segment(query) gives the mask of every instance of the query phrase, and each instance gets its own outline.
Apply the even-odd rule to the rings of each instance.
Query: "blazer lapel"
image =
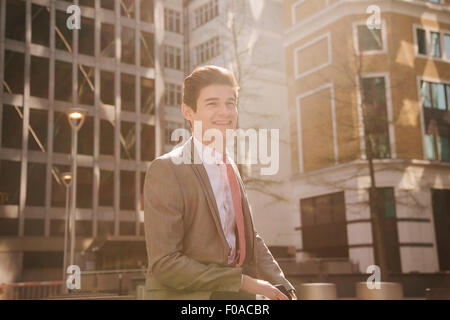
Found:
[[[201,162],[193,141],[191,137],[185,145],[183,152],[188,152],[190,156],[190,165],[197,177],[207,198],[207,201],[217,229],[224,244],[226,248],[231,249],[227,241],[223,231],[220,219],[220,215],[217,207],[217,203],[206,170]],[[195,163],[193,159],[196,159]]]

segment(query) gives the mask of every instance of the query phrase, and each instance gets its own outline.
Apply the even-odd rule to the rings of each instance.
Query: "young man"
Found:
[[[198,67],[184,81],[182,113],[191,124],[193,134],[184,145],[154,160],[147,171],[144,188],[145,233],[149,263],[146,281],[146,299],[254,299],[257,293],[271,299],[289,299],[274,285],[281,285],[288,290],[292,298],[296,300],[294,287],[287,280],[262,239],[255,230],[245,189],[235,164],[225,150],[227,129],[236,129],[237,119],[238,85],[232,73],[225,69],[213,66]],[[214,143],[205,138],[209,131],[218,133],[222,140]]]

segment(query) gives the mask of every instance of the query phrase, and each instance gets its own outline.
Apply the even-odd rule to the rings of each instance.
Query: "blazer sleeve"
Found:
[[[255,247],[256,265],[258,276],[262,279],[267,281],[274,285],[281,284],[288,290],[295,290],[291,283],[286,279],[283,272],[276,261],[266,245],[263,240],[255,230]]]
[[[242,268],[220,266],[214,263],[208,264],[202,263],[187,256],[183,252],[183,240],[184,236],[183,215],[185,210],[183,193],[182,188],[190,188],[176,179],[175,164],[168,158],[160,158],[153,161],[147,171],[144,186],[144,214],[145,234],[150,272],[162,284],[170,288],[178,290],[205,291],[239,291],[241,286]]]

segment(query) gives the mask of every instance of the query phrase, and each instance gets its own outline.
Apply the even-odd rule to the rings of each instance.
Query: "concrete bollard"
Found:
[[[401,283],[389,282],[380,282],[380,289],[375,288],[371,289],[368,287],[366,282],[356,282],[356,298],[360,300],[399,300],[403,299],[403,288]]]
[[[333,283],[304,283],[300,285],[299,300],[337,300],[337,294],[336,285]]]
[[[145,300],[145,285],[138,285],[136,288],[136,300]]]

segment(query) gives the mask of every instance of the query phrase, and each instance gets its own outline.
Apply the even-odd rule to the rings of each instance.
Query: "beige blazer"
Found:
[[[286,280],[282,271],[254,227],[252,216],[245,189],[239,174],[237,175],[241,190],[246,239],[246,257],[242,267],[229,266],[227,262],[230,249],[221,226],[220,218],[213,191],[206,171],[198,155],[191,137],[185,144],[164,155],[159,157],[152,162],[147,171],[144,184],[144,216],[146,244],[149,263],[146,278],[146,299],[209,299],[212,291],[224,291],[239,292],[241,284],[241,277],[243,273],[256,278],[266,280],[273,284],[282,284],[288,289],[294,289],[292,285]],[[236,174],[238,169],[233,165]]]

